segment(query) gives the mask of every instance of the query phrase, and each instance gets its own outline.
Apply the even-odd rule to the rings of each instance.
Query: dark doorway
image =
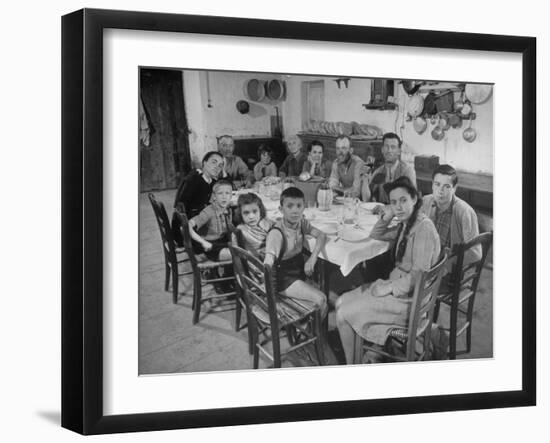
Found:
[[[149,146],[145,146],[140,140],[140,192],[175,188],[183,176],[189,172],[191,165],[188,135],[188,128],[184,104],[183,83],[183,73],[179,70],[171,70],[140,68],[140,93],[149,128]]]

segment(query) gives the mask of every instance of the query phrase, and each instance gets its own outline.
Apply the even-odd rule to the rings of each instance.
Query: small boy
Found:
[[[266,241],[265,257],[264,264],[272,266],[276,263],[277,269],[277,281],[278,291],[285,296],[310,302],[320,309],[322,319],[326,316],[328,309],[326,296],[319,290],[304,281],[306,277],[312,275],[318,256],[326,241],[326,235],[312,226],[303,216],[305,201],[303,192],[295,187],[290,187],[281,192],[280,203],[280,210],[283,215],[282,220],[278,221],[269,232]],[[307,235],[316,238],[316,242],[309,258],[304,262],[303,251]]]
[[[277,176],[277,169],[276,165],[272,161],[272,151],[270,147],[266,145],[262,144],[258,150],[260,161],[255,165],[254,170],[254,177],[257,181],[261,180],[265,177],[272,176]]]
[[[194,241],[193,244],[195,253],[204,253],[211,260],[220,261],[232,259],[227,245],[229,237],[230,212],[228,208],[230,204],[232,195],[232,185],[229,181],[223,180],[218,180],[213,187],[212,203],[205,208],[196,216],[189,221],[189,228],[191,237]]]

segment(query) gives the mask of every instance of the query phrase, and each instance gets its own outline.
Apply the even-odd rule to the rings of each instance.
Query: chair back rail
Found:
[[[183,240],[183,244],[185,249],[186,250],[194,272],[198,266],[198,260],[194,251],[190,232],[189,231],[189,223],[188,219],[186,215],[185,208],[180,202],[174,211],[174,216],[178,224],[179,224]]]
[[[236,271],[236,276],[239,282],[242,286],[246,304],[253,310],[253,306],[258,306],[263,310],[268,313],[273,330],[279,330],[279,319],[277,315],[277,310],[275,281],[273,271],[271,267],[265,265],[254,255],[249,251],[232,243],[230,247]]]
[[[156,199],[155,195],[149,192],[148,197],[152,206],[161,236],[165,257],[171,260],[176,260],[176,252],[174,239],[167,213],[164,204]]]
[[[493,232],[489,231],[479,235],[467,243],[457,245],[455,251],[451,257],[456,256],[456,262],[453,268],[451,279],[452,283],[459,282],[453,285],[453,289],[456,295],[463,290],[468,289],[475,293],[478,285],[483,267],[489,250],[492,243],[493,236]],[[482,252],[480,259],[472,262],[465,263],[465,258],[468,252],[476,247],[481,244]]]
[[[411,314],[409,318],[406,357],[408,361],[418,359],[416,348],[419,341],[421,342],[423,348],[420,354],[420,359],[424,359],[428,353],[431,340],[431,326],[433,318],[433,314],[436,300],[444,270],[444,266],[447,260],[447,256],[445,255],[429,270],[421,273],[415,284],[411,306]]]
[[[471,352],[471,327],[475,297],[484,265],[493,240],[493,232],[489,231],[479,235],[467,243],[455,245],[453,252],[450,258],[455,260],[446,288],[439,297],[435,310],[435,318],[438,319],[439,305],[442,302],[450,306],[449,349],[449,357],[454,360],[457,354],[456,345],[458,336],[466,330],[466,350],[459,353]],[[466,320],[463,327],[458,329],[458,313],[466,314]],[[481,257],[471,261],[472,251],[481,245]],[[460,308],[463,302],[467,302],[466,311]]]

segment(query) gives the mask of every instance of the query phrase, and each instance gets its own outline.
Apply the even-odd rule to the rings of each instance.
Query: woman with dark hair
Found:
[[[307,173],[311,177],[317,177],[328,178],[330,175],[332,167],[332,163],[328,160],[323,158],[324,152],[324,145],[319,140],[313,140],[308,146],[308,157],[303,166],[302,173]]]
[[[202,164],[202,170],[194,170],[184,177],[177,190],[174,205],[176,208],[179,204],[183,204],[187,218],[190,219],[196,216],[210,203],[212,192],[212,188],[220,173],[223,165],[223,157],[218,151],[210,151],[203,157]],[[172,219],[172,230],[178,245],[182,246],[183,240],[180,231],[180,227],[175,218]]]
[[[259,181],[266,177],[272,176],[275,177],[277,176],[277,168],[275,164],[272,160],[272,150],[269,146],[265,144],[261,144],[258,150],[259,162],[255,166],[253,171],[255,180]]]
[[[361,287],[342,295],[336,304],[336,322],[345,353],[347,363],[359,363],[358,359],[360,355],[357,351],[361,342],[360,336],[377,345],[384,345],[389,330],[395,327],[406,327],[410,313],[412,293],[417,279],[420,273],[429,269],[437,262],[440,254],[440,243],[439,236],[432,221],[420,211],[422,203],[417,190],[408,177],[402,177],[384,185],[384,190],[388,194],[390,203],[373,229],[371,238],[392,242],[392,257],[394,261],[394,267],[387,280],[377,280],[368,287]],[[397,226],[389,227],[395,216],[398,222]]]

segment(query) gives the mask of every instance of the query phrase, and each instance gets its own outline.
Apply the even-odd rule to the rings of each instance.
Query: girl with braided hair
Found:
[[[408,177],[400,177],[396,180],[383,186],[389,197],[390,203],[385,209],[370,235],[374,239],[392,242],[392,257],[394,261],[394,267],[387,280],[377,280],[370,285],[357,288],[342,295],[336,304],[336,321],[346,358],[347,363],[359,363],[361,337],[377,345],[383,346],[391,329],[395,327],[407,327],[410,312],[412,295],[416,281],[420,273],[429,269],[438,261],[440,253],[440,242],[438,233],[432,221],[420,211],[422,202],[415,187]],[[397,226],[389,227],[395,216],[398,222]]]

